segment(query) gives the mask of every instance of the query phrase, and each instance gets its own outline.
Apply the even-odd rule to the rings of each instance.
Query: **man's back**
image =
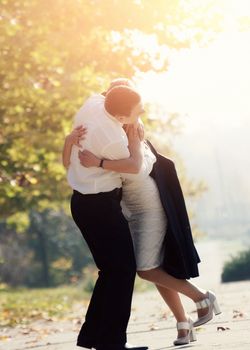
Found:
[[[104,96],[100,95],[94,95],[88,99],[76,114],[74,122],[74,127],[81,125],[87,126],[87,134],[84,141],[81,141],[82,149],[87,149],[95,154],[97,157],[109,159],[121,159],[129,157],[128,142],[126,135],[120,123],[113,117],[106,112],[104,106]],[[89,193],[107,192],[115,188],[121,188],[121,179],[120,174],[102,169],[103,168],[86,168],[81,165],[78,158],[79,147],[73,145],[72,150],[70,164],[68,171],[68,182],[72,188],[84,194]]]

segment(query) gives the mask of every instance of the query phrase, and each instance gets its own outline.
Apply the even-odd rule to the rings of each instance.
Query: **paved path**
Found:
[[[220,272],[214,268],[221,263],[218,259],[218,255],[215,247],[213,245],[206,247],[206,257],[205,262],[201,267],[201,277],[197,279],[197,283],[205,288],[211,287],[216,293],[223,313],[215,318],[208,324],[197,329],[197,335],[198,341],[185,346],[177,347],[181,349],[188,348],[207,350],[218,349],[225,350],[250,350],[250,281],[225,284],[220,284],[219,279]],[[176,349],[172,344],[176,336],[175,321],[163,302],[155,289],[142,293],[135,293],[133,301],[132,313],[128,329],[128,341],[134,344],[147,344],[151,350]],[[71,321],[64,321],[57,323],[48,320],[34,323],[28,330],[24,327],[20,327],[15,329],[5,329],[0,338],[0,350],[26,350],[30,349],[39,350],[76,350],[81,348],[75,346],[75,342],[81,323],[81,316],[84,310],[76,308],[74,311],[75,318]],[[195,318],[195,305],[186,298],[182,298],[188,312]],[[202,256],[202,246],[200,250]]]

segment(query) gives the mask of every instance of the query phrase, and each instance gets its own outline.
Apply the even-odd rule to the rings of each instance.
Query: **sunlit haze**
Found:
[[[184,125],[182,135],[174,138],[174,145],[184,159],[184,163],[190,175],[195,178],[202,178],[208,183],[209,191],[202,197],[202,203],[197,203],[198,217],[201,225],[206,230],[209,220],[213,223],[213,227],[209,229],[215,233],[219,224],[221,231],[227,233],[230,225],[232,225],[230,217],[234,217],[234,222],[244,231],[249,225],[248,214],[250,202],[250,187],[248,176],[250,169],[249,151],[250,147],[250,45],[250,1],[215,1],[214,11],[223,12],[224,18],[223,31],[215,36],[214,40],[205,47],[200,48],[196,46],[178,51],[174,50],[170,51],[170,66],[166,73],[158,74],[151,72],[137,80],[139,87],[145,100],[153,103],[157,102],[165,112],[158,117],[166,117],[170,111],[180,113],[181,122]],[[248,19],[248,28],[241,29],[241,16]]]

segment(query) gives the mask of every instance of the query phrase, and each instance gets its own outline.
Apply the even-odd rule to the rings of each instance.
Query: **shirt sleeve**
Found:
[[[129,157],[130,155],[128,148],[128,143],[126,138],[121,135],[123,134],[117,133],[113,130],[108,130],[98,127],[92,132],[91,141],[91,150],[93,150],[94,154],[101,158],[113,160],[125,159]]]
[[[130,154],[128,148],[124,143],[123,141],[117,141],[119,142],[114,142],[107,145],[102,151],[102,158],[106,159],[115,160],[124,159],[129,158]]]

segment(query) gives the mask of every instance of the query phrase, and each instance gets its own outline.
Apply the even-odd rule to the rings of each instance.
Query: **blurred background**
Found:
[[[2,298],[0,324],[4,326],[25,322],[29,319],[51,314],[59,316],[69,309],[73,300],[80,300],[92,290],[96,274],[92,261],[81,235],[71,218],[69,210],[70,189],[61,162],[61,154],[65,135],[71,130],[73,116],[89,95],[106,89],[112,79],[126,76],[136,83],[145,101],[147,113],[144,120],[147,137],[159,151],[174,160],[184,192],[196,242],[203,262],[201,269],[205,278],[217,283],[250,278],[250,184],[249,180],[250,166],[250,2],[246,0],[88,0],[43,0],[0,0],[0,7],[0,213],[0,294]],[[145,288],[138,281],[137,288]]]

